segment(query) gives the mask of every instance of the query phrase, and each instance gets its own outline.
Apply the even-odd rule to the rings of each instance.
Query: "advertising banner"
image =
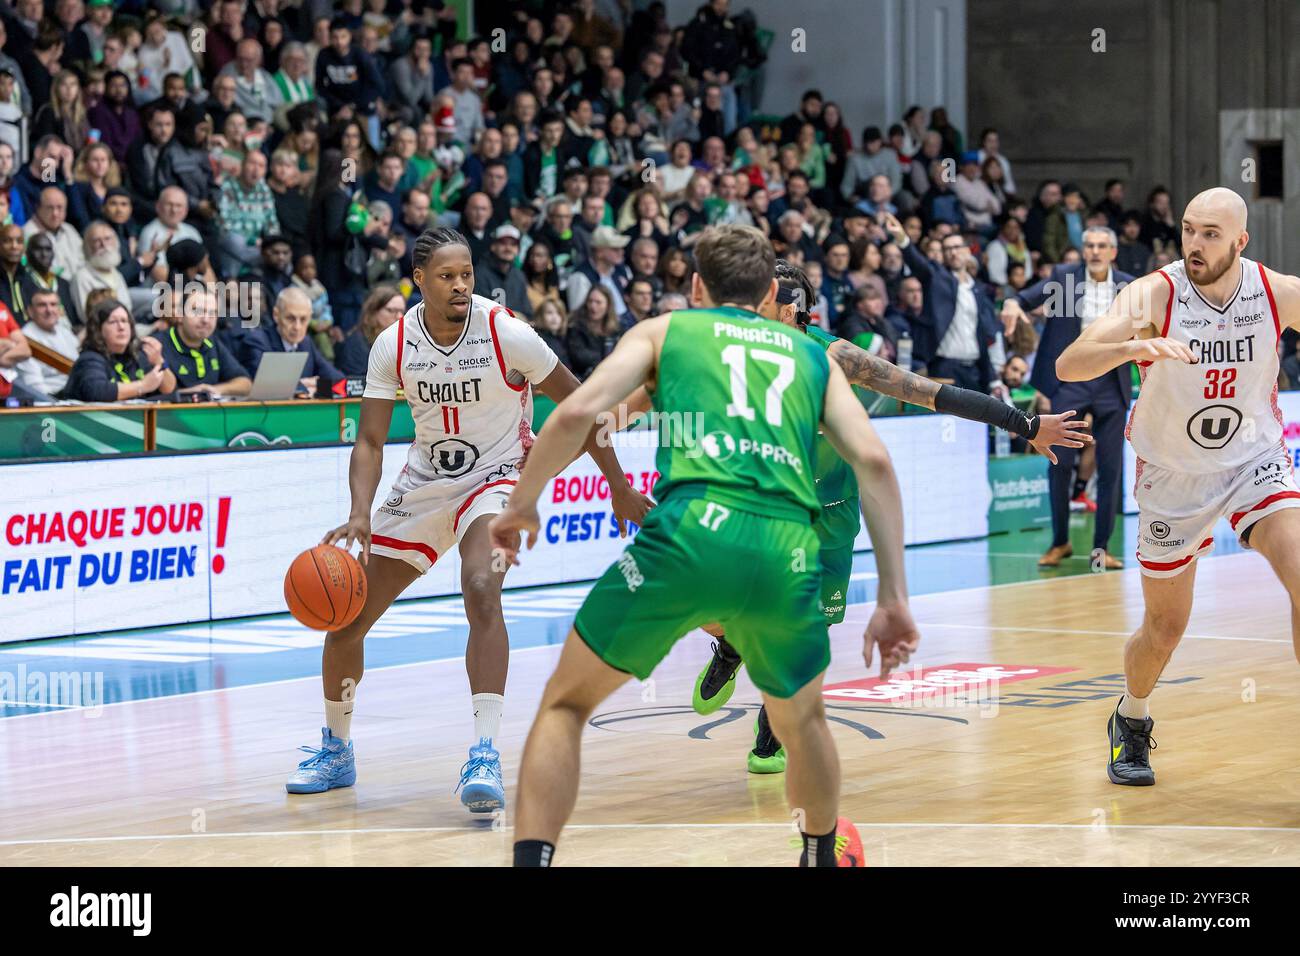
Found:
[[[146,451],[145,426],[146,406],[86,410],[61,408],[24,411],[0,409],[0,460],[27,458],[58,458]]]
[[[1048,482],[1048,462],[1044,457],[1037,455],[1017,455],[1001,458],[989,458],[989,482],[992,492],[988,522],[989,534],[1035,529],[1051,525],[1051,515]]]
[[[0,505],[0,642],[284,612],[283,575],[292,558],[345,520],[350,507],[347,473],[351,447],[295,448],[291,446],[255,451],[0,466],[7,493]],[[987,529],[988,492],[983,427],[935,415],[876,423],[891,451],[902,487],[909,544],[980,535]],[[508,586],[517,587],[588,580],[599,575],[624,548],[609,506],[609,485],[591,460],[583,455],[548,485],[539,502],[541,527],[538,544],[509,575]],[[615,447],[630,481],[642,492],[654,489],[657,432],[645,431],[615,435]],[[408,598],[452,594],[460,591],[459,558],[445,554],[407,593]],[[406,458],[407,445],[387,445],[375,505],[381,504]]]

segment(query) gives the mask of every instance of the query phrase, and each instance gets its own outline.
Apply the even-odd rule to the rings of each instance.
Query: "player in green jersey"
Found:
[[[520,772],[515,851],[516,865],[546,865],[576,799],[581,730],[595,707],[631,676],[644,679],[683,634],[706,623],[719,622],[742,655],[788,753],[786,791],[790,806],[801,809],[805,865],[862,865],[861,843],[851,823],[838,816],[839,764],[826,721],[820,685],[830,656],[827,629],[821,609],[819,540],[812,526],[820,513],[814,473],[818,426],[855,473],[879,574],[878,603],[864,635],[864,659],[880,654],[882,675],[908,661],[919,639],[907,605],[899,489],[888,454],[840,370],[813,340],[759,314],[777,293],[771,244],[752,226],[711,228],[696,245],[697,268],[691,298],[702,307],[637,323],[583,385],[551,414],[506,507],[492,524],[493,543],[507,560],[516,561],[522,533],[532,545],[539,529],[536,500],[548,481],[573,457],[595,417],[645,384],[662,421],[702,420],[702,439],[661,434],[656,505],[635,540],[597,582],[580,610],[546,690],[527,743]]]
[[[798,328],[822,346],[853,385],[870,388],[913,404],[951,410],[953,414],[1005,428],[1028,439],[1033,446],[1054,462],[1051,445],[1078,447],[1092,441],[1084,421],[1072,418],[1075,412],[1031,417],[983,394],[941,385],[898,367],[812,324],[805,304],[814,300],[815,292],[802,270],[779,259],[775,270],[779,288],[776,300],[767,307],[764,316]],[[820,542],[822,607],[828,625],[843,622],[853,558],[853,545],[859,530],[857,485],[853,472],[823,437],[818,443],[816,479],[822,514],[815,527]],[[713,657],[697,677],[692,704],[700,715],[713,714],[729,701],[742,658],[717,625],[706,625],[704,629],[717,639],[713,646]],[[765,708],[760,709],[755,725],[755,742],[746,759],[749,772],[758,774],[783,772],[787,757],[769,722]]]

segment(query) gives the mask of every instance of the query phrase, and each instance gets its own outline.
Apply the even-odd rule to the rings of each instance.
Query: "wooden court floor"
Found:
[[[1155,788],[1118,788],[1106,780],[1104,727],[1120,682],[1122,644],[1141,614],[1140,583],[1135,570],[926,595],[912,601],[923,634],[922,667],[959,663],[1069,669],[998,686],[994,703],[928,702],[923,706],[830,702],[844,773],[841,812],[859,824],[870,865],[1294,865],[1300,862],[1300,671],[1292,647],[1287,599],[1261,557],[1238,553],[1200,562],[1197,605],[1188,634],[1153,697]],[[358,785],[320,796],[288,796],[282,781],[320,725],[318,681],[309,679],[109,706],[93,719],[72,710],[0,722],[0,865],[503,865],[509,860],[510,812],[495,821],[473,821],[452,795],[469,737],[466,679],[459,660],[372,670],[361,685],[353,731],[358,753]],[[728,711],[703,719],[687,713],[694,676],[708,656],[708,640],[698,632],[684,639],[647,685],[630,684],[603,706],[584,736],[584,775],[577,811],[557,850],[556,865],[791,865],[796,855],[780,776],[754,777],[744,771],[757,694],[743,676]],[[539,647],[514,654],[500,747],[511,799],[522,741],[559,648]],[[854,606],[834,634],[830,683],[863,678],[859,639],[870,606]]]

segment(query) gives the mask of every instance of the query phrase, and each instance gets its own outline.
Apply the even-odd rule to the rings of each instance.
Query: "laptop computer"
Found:
[[[267,352],[263,354],[247,399],[255,401],[271,401],[292,399],[299,384],[308,356],[306,349],[294,352]]]

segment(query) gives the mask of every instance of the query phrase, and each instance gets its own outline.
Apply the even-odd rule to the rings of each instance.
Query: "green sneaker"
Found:
[[[767,716],[765,706],[760,711],[755,724],[755,745],[748,755],[747,761],[748,771],[754,774],[771,774],[784,772],[786,768],[786,754],[779,741],[772,732]]]
[[[693,709],[698,714],[706,716],[715,712],[728,702],[735,688],[735,675],[742,662],[740,656],[723,638],[712,644],[713,658],[697,677],[692,700]]]

